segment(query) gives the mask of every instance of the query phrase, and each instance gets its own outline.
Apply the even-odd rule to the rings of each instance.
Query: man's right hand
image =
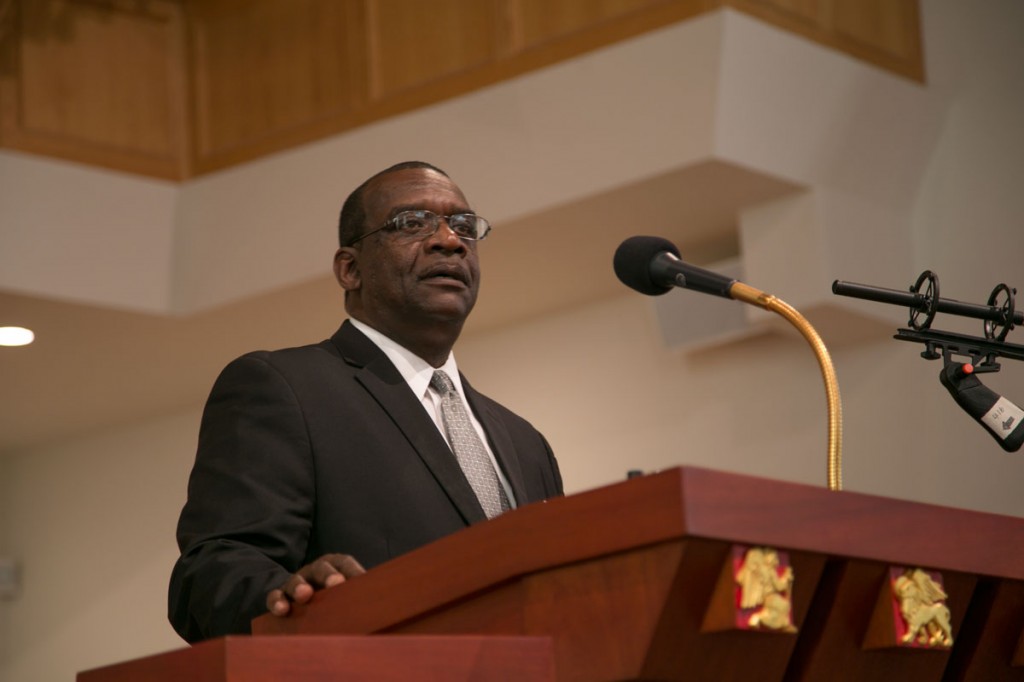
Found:
[[[269,591],[266,602],[269,612],[277,616],[287,616],[290,612],[292,603],[306,603],[311,599],[315,591],[335,586],[350,578],[366,572],[356,559],[348,555],[338,554],[326,554],[301,568],[282,587]]]

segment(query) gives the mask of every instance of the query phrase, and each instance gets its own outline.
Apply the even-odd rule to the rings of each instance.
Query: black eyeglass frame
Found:
[[[474,213],[459,213],[447,215],[439,215],[431,211],[423,209],[413,209],[400,212],[388,220],[380,227],[365,233],[349,242],[347,246],[352,246],[364,239],[381,231],[390,230],[395,234],[413,238],[417,240],[428,238],[437,232],[443,219],[453,233],[461,239],[468,241],[480,241],[486,238],[491,231],[492,227],[488,220]],[[467,234],[463,234],[452,228],[452,219],[471,218],[479,236],[471,236]],[[406,220],[411,216],[415,216],[425,221],[432,227],[427,231],[421,227],[422,233],[415,231],[404,231],[400,225],[401,221]]]

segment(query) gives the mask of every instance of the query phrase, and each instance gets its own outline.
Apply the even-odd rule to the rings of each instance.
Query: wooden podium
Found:
[[[229,636],[200,643],[195,646],[79,673],[78,682],[406,682],[472,682],[496,680],[535,682],[555,681],[550,637],[463,636],[415,636],[361,637],[314,635],[289,637]]]
[[[313,635],[374,635],[367,640],[388,642],[382,635],[468,635],[504,637],[509,643],[550,637],[557,680],[942,680],[1024,680],[1024,520],[694,468],[683,467],[564,498],[528,506],[460,532],[384,564],[337,587],[321,592],[285,620],[265,615],[253,621],[255,636],[292,635],[296,643]],[[714,613],[734,607],[730,569],[735,552],[745,547],[772,547],[786,557],[793,574],[791,612],[796,633],[724,627]],[[941,577],[954,639],[951,648],[932,648],[893,641],[891,617],[899,613],[889,589],[892,574],[915,567]],[[87,682],[113,682],[100,674]]]

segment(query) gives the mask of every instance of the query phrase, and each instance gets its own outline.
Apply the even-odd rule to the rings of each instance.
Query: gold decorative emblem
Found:
[[[894,599],[898,602],[902,623],[897,621],[897,636],[900,643],[906,645],[939,648],[950,648],[953,643],[950,611],[944,602],[948,598],[941,583],[941,575],[937,573],[933,575],[919,568],[907,570],[891,578],[891,588]]]
[[[733,576],[738,587],[738,621],[750,629],[766,629],[792,633],[797,631],[792,621],[791,594],[794,576],[786,555],[770,548],[748,548],[740,561],[738,555],[733,561],[739,563]]]

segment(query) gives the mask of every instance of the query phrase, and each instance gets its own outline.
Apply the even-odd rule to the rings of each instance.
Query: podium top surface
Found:
[[[570,496],[528,505],[459,532],[383,564],[339,586],[317,593],[308,605],[297,605],[289,618],[259,617],[253,621],[254,634],[278,634],[323,631],[354,633],[374,633],[455,600],[538,571],[671,540],[701,538],[930,568],[1024,581],[1024,519],[912,502],[693,467],[680,467]],[[416,585],[416,589],[394,594],[394,585]],[[324,628],[323,618],[331,618],[329,630]]]

